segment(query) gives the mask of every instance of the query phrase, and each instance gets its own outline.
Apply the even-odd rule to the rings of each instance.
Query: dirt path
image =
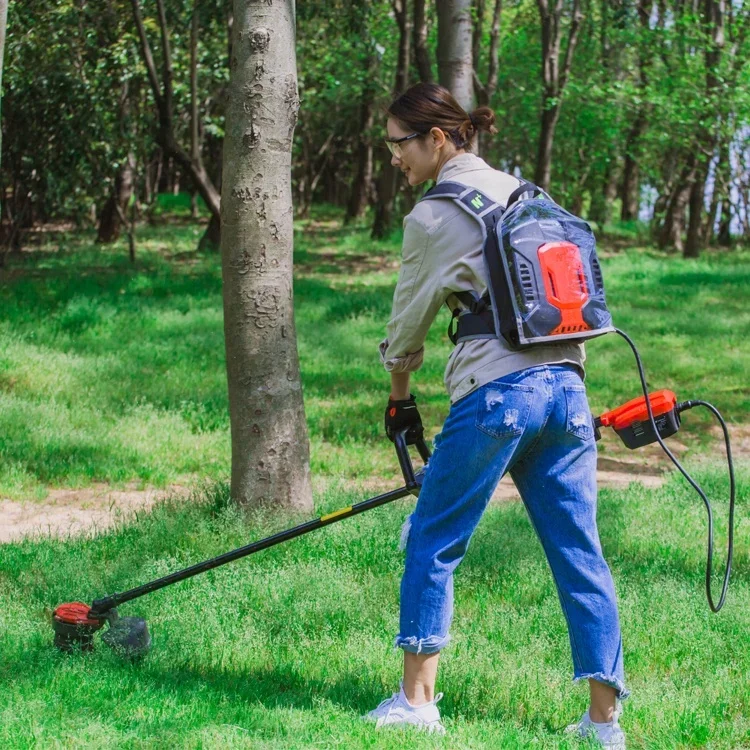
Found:
[[[29,536],[63,536],[76,535],[86,532],[95,533],[138,511],[147,509],[168,492],[172,495],[188,497],[188,488],[175,486],[165,490],[150,489],[146,490],[129,489],[113,490],[107,485],[97,485],[86,489],[52,489],[43,501],[16,501],[0,498],[0,543],[17,540]]]
[[[101,531],[139,511],[146,510],[168,492],[173,496],[186,498],[190,492],[186,487],[177,486],[164,490],[139,490],[135,489],[113,490],[104,484],[92,488],[51,490],[43,501],[16,501],[0,498],[0,543],[13,541],[32,536],[49,536],[64,537]],[[642,465],[630,465],[611,459],[600,460],[599,487],[625,487],[633,481],[640,481],[647,487],[659,486],[663,481],[661,475],[648,472]],[[398,477],[389,482],[379,478],[352,482],[357,486],[375,494],[393,489],[398,483]],[[518,499],[518,494],[509,476],[500,482],[492,501],[503,501]],[[324,477],[315,480],[315,490],[323,490],[328,482]]]
[[[107,484],[83,489],[53,489],[43,501],[16,501],[0,498],[0,543],[37,535],[67,536],[101,531],[139,511],[146,510],[168,493],[173,497],[184,498],[189,497],[189,488],[178,484],[165,490],[127,488],[113,491]],[[599,446],[598,483],[600,488],[624,488],[637,481],[649,489],[663,484],[665,472],[672,471],[672,465],[656,443],[636,451],[626,450],[615,436],[605,433]],[[750,425],[730,425],[734,465],[746,464],[750,456]],[[402,481],[396,473],[389,477],[354,480],[351,484],[374,495],[394,489]],[[505,476],[493,496],[493,501],[506,501],[519,498],[510,476]],[[715,440],[710,459],[719,462],[724,460],[722,433],[718,426],[710,429]],[[668,445],[678,458],[686,452],[686,445],[671,437]],[[321,492],[333,480],[325,477],[314,477],[314,489]]]

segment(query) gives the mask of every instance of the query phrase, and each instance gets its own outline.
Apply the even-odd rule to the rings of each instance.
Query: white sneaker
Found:
[[[625,735],[619,725],[618,721],[621,710],[618,706],[615,710],[613,721],[606,723],[599,723],[593,722],[590,718],[588,708],[579,722],[569,725],[564,732],[568,733],[575,733],[584,738],[589,737],[594,737],[605,750],[626,750]]]
[[[432,733],[445,734],[445,729],[440,720],[440,716],[437,704],[444,695],[439,692],[431,702],[415,707],[409,704],[403,689],[403,682],[401,682],[399,692],[394,694],[389,698],[380,703],[377,708],[364,715],[363,719],[376,722],[376,729],[388,725],[396,725],[400,724],[415,725],[420,729]]]

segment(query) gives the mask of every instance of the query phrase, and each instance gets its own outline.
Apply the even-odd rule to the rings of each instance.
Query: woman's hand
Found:
[[[385,412],[385,431],[388,438],[393,442],[397,433],[405,428],[411,428],[407,436],[407,441],[414,441],[423,437],[423,425],[415,402],[415,398],[411,393],[408,399],[398,400],[389,399]]]

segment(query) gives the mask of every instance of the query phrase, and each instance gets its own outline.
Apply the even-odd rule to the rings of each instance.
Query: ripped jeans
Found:
[[[577,369],[571,365],[541,365],[517,372],[488,383],[453,404],[441,433],[437,437],[415,510],[404,525],[406,549],[405,569],[401,583],[400,630],[394,645],[412,653],[432,654],[447,646],[453,611],[453,573],[467,551],[469,541],[501,477],[509,470],[550,565],[568,627],[575,681],[592,678],[615,688],[621,700],[629,695],[624,684],[621,635],[613,580],[600,545],[596,521],[596,466],[597,454],[590,411],[584,385]],[[502,555],[502,539],[497,540]]]

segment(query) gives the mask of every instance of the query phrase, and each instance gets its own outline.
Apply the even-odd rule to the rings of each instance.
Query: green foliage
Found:
[[[731,4],[725,8],[723,49],[713,44],[703,7],[670,0],[652,7],[646,24],[639,17],[637,3],[584,3],[579,39],[561,106],[553,153],[552,192],[562,203],[601,223],[614,217],[613,188],[619,188],[626,154],[636,160],[643,193],[657,202],[658,221],[679,183],[680,170],[692,156],[714,160],[720,148],[732,143],[735,186],[747,181],[737,153],[746,149],[750,114],[747,9]],[[10,2],[4,110],[5,143],[2,180],[11,196],[11,213],[23,221],[68,217],[85,224],[93,204],[102,204],[129,152],[135,154],[140,201],[151,199],[143,184],[147,170],[154,177],[156,119],[152,95],[140,55],[129,1],[54,2],[43,0],[33,6]],[[382,108],[391,101],[397,65],[398,31],[390,1],[320,2],[297,3],[297,58],[300,107],[293,149],[292,172],[298,207],[306,210],[310,201],[345,205],[357,172],[357,153],[362,142],[379,148],[384,126]],[[491,105],[497,113],[498,137],[487,140],[486,158],[494,167],[534,175],[542,105],[541,32],[538,5],[531,0],[503,4],[500,27],[498,88]],[[199,3],[198,79],[203,159],[213,180],[219,181],[229,49],[229,10],[223,3]],[[174,76],[175,131],[178,142],[189,144],[189,44],[193,2],[168,0],[165,4]],[[160,31],[153,0],[142,0],[142,12],[158,71],[162,65]],[[480,81],[487,78],[492,3],[486,3],[478,70]],[[426,3],[428,50],[436,72],[437,23],[434,2]],[[559,66],[564,64],[569,18],[564,11]],[[409,80],[416,83],[417,71],[412,60]],[[740,199],[735,189],[732,199],[736,216]],[[175,166],[164,164],[163,176]]]

